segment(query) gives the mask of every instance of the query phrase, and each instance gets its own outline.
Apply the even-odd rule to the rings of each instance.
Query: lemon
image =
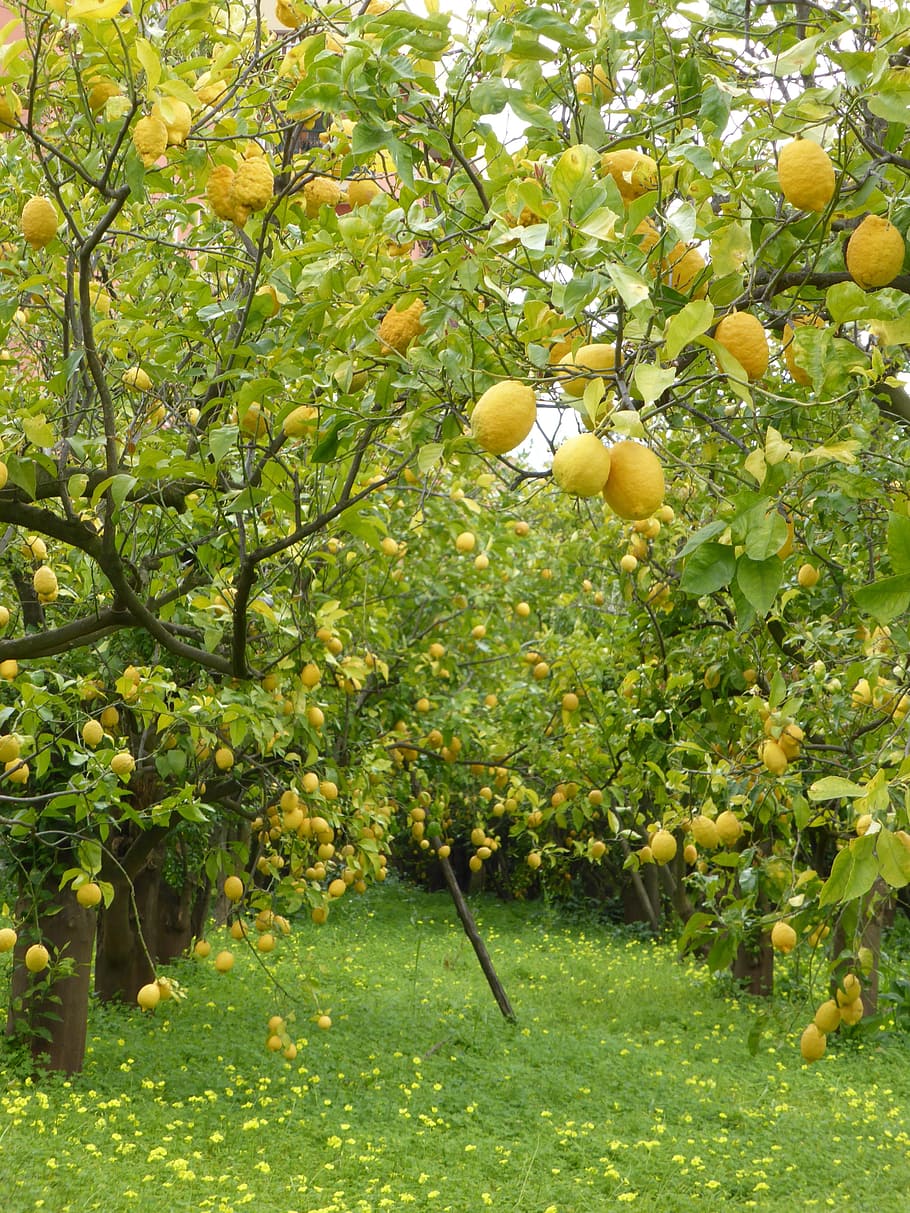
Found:
[[[50,960],[50,955],[47,948],[43,945],[39,943],[31,946],[27,949],[24,959],[25,966],[29,972],[36,974],[47,968]]]
[[[788,954],[793,951],[797,941],[797,933],[790,924],[780,920],[773,927],[770,936],[772,947],[783,954]]]
[[[590,69],[586,69],[577,75],[574,80],[575,91],[579,100],[600,104],[608,104],[615,96],[615,89],[605,68],[599,62]]]
[[[235,902],[239,901],[243,897],[244,891],[244,884],[240,877],[232,875],[226,878],[224,882],[223,889],[225,895],[230,901]]]
[[[903,266],[905,251],[904,238],[898,229],[886,219],[876,215],[867,215],[850,237],[846,251],[846,266],[851,276],[863,289],[872,289],[888,285],[900,272]]]
[[[566,493],[580,497],[592,497],[602,492],[610,472],[611,462],[610,450],[592,432],[571,437],[560,446],[553,459],[552,472],[555,482]]]
[[[16,944],[18,937],[16,931],[11,928],[2,928],[0,931],[0,953],[4,953],[13,950]]]
[[[665,489],[664,474],[657,456],[648,448],[632,441],[621,441],[610,448],[611,463],[608,477],[603,489],[603,495],[608,505],[620,517],[630,521],[650,517],[662,503]]]
[[[825,327],[824,321],[818,316],[803,315],[795,318],[785,324],[782,333],[782,350],[786,366],[794,382],[802,386],[808,386],[811,382],[811,377],[806,369],[797,362],[798,353],[793,342],[796,327],[811,326],[818,328]]]
[[[92,881],[88,881],[80,885],[76,892],[76,899],[79,904],[86,908],[91,908],[96,906],[102,901],[102,892],[98,884]]]
[[[659,829],[653,836],[650,841],[652,857],[657,864],[661,865],[670,862],[675,856],[677,852],[677,840],[669,830]]]
[[[368,205],[374,197],[383,192],[377,182],[371,178],[357,178],[348,182],[346,191],[348,204],[355,208]]]
[[[233,967],[234,961],[234,957],[232,953],[226,949],[217,954],[214,963],[215,967],[218,972],[226,973]]]
[[[820,1031],[814,1022],[808,1025],[803,1032],[800,1041],[800,1049],[803,1059],[810,1063],[819,1059],[824,1055],[826,1046],[826,1035]]]
[[[840,1007],[841,1019],[847,1025],[852,1026],[860,1022],[864,1013],[864,1009],[861,997],[853,1001],[843,1005]]]
[[[601,158],[601,168],[604,173],[612,176],[624,201],[628,203],[648,192],[658,188],[659,180],[658,164],[651,156],[631,149],[622,149],[604,153]]]
[[[167,133],[167,145],[172,146],[185,144],[192,125],[192,113],[186,102],[172,98],[157,101],[152,109],[152,116],[158,118],[164,123]]]
[[[209,176],[206,188],[206,198],[216,217],[226,220],[242,222],[248,217],[244,213],[238,220],[237,205],[233,191],[233,187],[235,175],[234,169],[225,164],[220,164],[213,169]]]
[[[714,335],[716,341],[728,351],[740,364],[746,372],[750,380],[760,379],[767,369],[769,358],[769,349],[766,334],[760,321],[752,313],[735,311],[723,317],[716,327]]]
[[[46,565],[42,565],[33,573],[33,588],[40,597],[49,599],[56,596],[58,591],[58,580],[52,568]]]
[[[810,563],[804,563],[799,569],[797,575],[798,584],[803,588],[811,588],[815,586],[819,580],[820,574],[818,568]]]
[[[762,742],[760,748],[760,757],[767,770],[774,775],[781,775],[786,771],[788,763],[787,755],[779,743],[771,737]]]
[[[164,155],[168,146],[168,128],[159,116],[148,115],[138,120],[132,132],[132,142],[145,168],[151,168]]]
[[[264,209],[272,199],[274,191],[274,176],[268,163],[262,155],[255,155],[242,161],[234,174],[231,192],[235,205],[253,211]]]
[[[36,196],[29,199],[24,206],[20,219],[20,229],[28,244],[34,249],[44,248],[55,238],[59,224],[59,217],[53,202],[42,196]]]
[[[467,531],[461,533],[456,537],[455,544],[456,549],[459,553],[468,554],[473,551],[476,545],[476,536],[471,532]]]
[[[334,208],[341,201],[341,188],[338,182],[332,178],[321,176],[316,176],[307,181],[304,185],[302,191],[305,203],[306,214],[308,218],[316,218],[324,205]]]
[[[682,294],[691,294],[696,299],[702,299],[707,295],[708,283],[703,276],[707,263],[698,249],[679,242],[672,247],[662,263],[664,280],[675,290]]]
[[[522,443],[531,431],[536,419],[537,407],[535,393],[531,387],[516,380],[503,380],[486,390],[475,404],[471,417],[472,434],[475,440],[487,452],[498,455],[507,453]]]
[[[778,740],[778,744],[783,751],[788,761],[796,759],[799,755],[801,744],[805,736],[804,731],[800,726],[794,723],[789,723],[782,731]]]
[[[834,196],[836,183],[834,166],[829,156],[820,145],[809,139],[798,139],[785,144],[778,155],[778,178],[781,190],[787,201],[797,209],[815,212],[824,211]]]
[[[834,999],[830,999],[820,1004],[816,1011],[813,1022],[821,1033],[830,1033],[836,1030],[841,1022],[842,1010]]]
[[[561,387],[566,394],[576,398],[581,397],[594,376],[612,372],[615,367],[615,347],[608,343],[594,343],[583,346],[573,355],[569,355],[564,358],[566,364],[592,373],[591,374],[574,376],[561,380]]]
[[[17,659],[5,659],[0,664],[0,679],[11,681],[17,677],[19,671]]]
[[[5,487],[8,480],[8,468],[5,462],[0,461],[0,490]]]
[[[726,810],[718,815],[714,823],[719,840],[725,845],[733,845],[743,833],[742,824],[732,811]]]
[[[287,437],[298,438],[311,435],[314,431],[318,417],[318,411],[314,406],[301,405],[294,409],[284,419],[282,426],[283,432]]]
[[[716,849],[720,840],[715,822],[705,814],[698,814],[691,821],[691,831],[696,843],[701,847],[708,850]]]
[[[234,764],[234,752],[228,746],[224,745],[219,747],[215,752],[215,765],[219,771],[229,771]]]
[[[394,351],[402,355],[408,347],[425,329],[421,319],[425,305],[421,299],[416,299],[403,310],[396,304],[389,308],[379,325],[378,334],[384,352]]]
[[[144,1011],[153,1011],[158,1005],[161,998],[161,992],[157,982],[151,982],[141,987],[137,994],[137,1002],[140,1008]]]
[[[152,387],[152,382],[148,374],[140,366],[135,366],[127,369],[123,374],[121,378],[122,382],[126,387],[139,391],[148,392]]]
[[[135,761],[132,755],[127,751],[122,751],[117,753],[111,758],[110,767],[114,774],[122,778],[128,778],[135,768]]]
[[[844,976],[839,988],[836,992],[836,999],[839,1006],[843,1007],[850,1003],[854,1002],[860,998],[862,991],[861,983],[855,974],[849,973]]]

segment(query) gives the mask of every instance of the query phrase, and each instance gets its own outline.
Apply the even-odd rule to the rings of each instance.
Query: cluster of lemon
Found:
[[[296,1058],[298,1050],[296,1044],[289,1034],[287,1022],[284,1017],[276,1014],[270,1017],[267,1025],[266,1048],[269,1052],[281,1052],[285,1059],[291,1061]]]
[[[819,1060],[825,1053],[828,1035],[837,1030],[842,1023],[852,1026],[860,1022],[863,1016],[862,989],[861,983],[855,974],[849,973],[844,976],[833,998],[822,1002],[816,1010],[813,1020],[804,1030],[801,1036],[800,1045],[802,1057],[808,1062]]]
[[[786,719],[771,711],[767,704],[763,704],[760,709],[765,737],[760,743],[758,749],[759,756],[766,769],[775,776],[785,774],[789,763],[798,759],[805,734],[801,726],[791,719]]]

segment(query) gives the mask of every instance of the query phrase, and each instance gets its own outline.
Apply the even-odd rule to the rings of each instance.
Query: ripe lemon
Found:
[[[206,939],[199,939],[195,945],[194,950],[194,954],[201,959],[207,958],[211,952],[211,944]]]
[[[704,814],[699,814],[692,818],[691,831],[696,843],[701,847],[708,850],[716,849],[719,844],[719,836],[714,820]]]
[[[648,448],[634,441],[621,441],[610,448],[611,461],[609,475],[603,489],[603,495],[608,505],[620,517],[630,521],[650,517],[662,503],[665,489],[664,474],[657,456]]]
[[[234,963],[234,957],[232,953],[226,949],[217,954],[214,964],[217,971],[225,973],[230,971]]]
[[[56,597],[58,590],[58,580],[54,570],[47,565],[42,565],[33,573],[33,587],[37,595],[44,597]]]
[[[317,1019],[317,1026],[323,1030],[329,1030],[332,1025],[332,1020],[328,1014],[322,1014]]]
[[[44,248],[55,238],[60,219],[52,201],[42,196],[36,196],[29,199],[24,206],[20,219],[20,229],[28,244],[35,250]]]
[[[575,712],[579,706],[579,699],[577,694],[573,692],[567,692],[562,696],[561,705],[564,711]]]
[[[708,282],[703,274],[707,264],[702,254],[697,248],[678,242],[671,249],[662,263],[663,279],[673,289],[682,294],[691,294],[696,299],[704,299],[708,290]]]
[[[847,973],[843,979],[840,986],[836,992],[836,999],[839,1006],[843,1007],[855,1001],[860,998],[862,991],[861,983],[854,973]]]
[[[30,972],[36,974],[46,969],[50,961],[50,955],[47,948],[43,945],[38,943],[29,947],[25,954],[24,961],[26,969]]]
[[[794,382],[802,386],[808,386],[811,382],[811,375],[797,361],[797,351],[794,344],[795,329],[799,327],[812,326],[823,329],[826,325],[820,316],[803,315],[795,318],[784,325],[782,336],[782,350],[786,366]]]
[[[561,380],[561,387],[566,394],[577,398],[583,396],[585,389],[593,376],[612,372],[615,367],[615,347],[608,343],[595,343],[582,346],[574,355],[567,355],[564,360],[566,365],[573,366],[592,373],[588,375],[578,375]]]
[[[788,202],[797,209],[815,212],[823,212],[834,196],[836,183],[834,166],[829,156],[820,145],[809,139],[798,139],[785,144],[778,155],[778,178],[781,191]]]
[[[798,571],[797,576],[798,584],[803,588],[812,588],[817,584],[820,574],[818,569],[810,563],[804,563]]]
[[[477,401],[471,415],[471,425],[473,437],[480,447],[490,453],[498,455],[507,453],[522,443],[530,432],[536,420],[537,408],[535,393],[531,387],[516,380],[503,380],[486,390]]]
[[[791,723],[784,728],[778,740],[779,747],[783,750],[788,762],[796,759],[799,755],[801,745],[805,735],[803,729],[795,723]]]
[[[760,321],[752,313],[735,311],[722,318],[716,327],[714,337],[742,366],[750,380],[760,379],[767,369],[769,360],[769,349],[766,334]]]
[[[102,891],[97,883],[89,881],[82,884],[76,891],[76,899],[79,904],[86,908],[91,908],[96,906],[102,901]]]
[[[553,477],[559,487],[566,493],[583,498],[595,496],[602,492],[610,473],[611,461],[610,450],[592,432],[571,437],[560,446],[553,459],[552,470]]]
[[[338,182],[330,177],[316,176],[305,183],[302,190],[305,203],[305,209],[308,218],[316,218],[324,205],[334,208],[341,201],[341,188]]]
[[[732,811],[726,810],[717,816],[714,823],[719,840],[725,845],[732,845],[739,839],[743,832],[743,827],[740,821]]]
[[[394,351],[402,355],[409,346],[424,330],[421,318],[425,305],[421,299],[416,299],[406,308],[400,309],[397,303],[392,305],[383,317],[378,330],[378,335],[384,352]]]
[[[81,733],[83,743],[93,749],[103,740],[104,732],[102,724],[97,720],[92,719],[85,722],[82,728]]]
[[[257,211],[265,208],[272,199],[274,191],[274,176],[268,163],[262,155],[255,155],[242,161],[234,174],[231,191],[235,204],[235,215],[238,210]]]
[[[861,1021],[864,1013],[862,998],[858,998],[853,1001],[840,1006],[841,1020],[849,1026],[853,1026]]]
[[[13,950],[16,944],[18,937],[16,931],[11,928],[2,928],[0,931],[0,954]]]
[[[456,550],[460,553],[467,554],[473,551],[476,545],[476,536],[471,532],[468,531],[460,533],[456,538],[455,543]]]
[[[813,1022],[808,1025],[803,1031],[800,1042],[800,1049],[803,1059],[810,1063],[819,1059],[824,1055],[826,1047],[826,1037]]]
[[[850,236],[846,251],[846,266],[851,276],[863,289],[872,289],[888,285],[900,272],[903,266],[905,251],[904,238],[898,229],[886,219],[876,215],[868,215]]]
[[[237,902],[244,896],[244,884],[240,877],[233,875],[226,878],[224,882],[223,889],[225,895],[230,901]]]
[[[652,856],[657,864],[666,864],[674,858],[677,852],[677,840],[669,830],[659,829],[652,837],[650,843]]]
[[[787,755],[779,743],[769,737],[760,745],[760,757],[767,770],[775,775],[781,775],[786,771],[788,763]]]
[[[230,770],[234,764],[234,755],[230,747],[222,746],[215,751],[214,759],[215,763],[219,770],[226,771]]]
[[[296,408],[283,419],[282,426],[283,433],[288,437],[297,438],[311,436],[315,429],[318,416],[318,410],[311,406],[303,405]]]
[[[790,924],[780,920],[773,927],[770,936],[772,947],[783,954],[790,954],[796,945],[797,937],[796,932]]]
[[[152,389],[152,382],[148,374],[140,367],[136,366],[127,369],[123,374],[121,378],[122,382],[126,387],[140,391],[146,392]]]
[[[834,999],[830,999],[820,1004],[816,1011],[813,1022],[820,1032],[828,1034],[836,1030],[841,1022],[842,1014],[841,1009]]]
[[[132,755],[127,751],[121,751],[112,756],[110,767],[114,774],[122,778],[128,778],[135,768],[135,761]]]
[[[628,203],[648,192],[657,189],[659,184],[659,174],[657,162],[649,155],[630,149],[622,149],[604,153],[601,158],[601,168],[603,173],[612,176],[624,201]]]
[[[145,168],[151,168],[165,153],[168,146],[168,130],[166,125],[159,117],[150,115],[138,120],[132,132],[132,142]]]
[[[598,63],[590,69],[586,69],[575,77],[574,84],[577,97],[582,101],[586,101],[600,105],[609,103],[615,96],[615,89],[604,67]]]
[[[151,1011],[155,1009],[161,1000],[161,992],[157,982],[153,982],[147,984],[140,988],[137,994],[137,1003],[143,1011]]]

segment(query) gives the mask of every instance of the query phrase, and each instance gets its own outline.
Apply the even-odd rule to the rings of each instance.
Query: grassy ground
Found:
[[[269,986],[255,955],[240,951],[233,972],[222,976],[207,962],[187,961],[174,967],[189,996],[154,1013],[93,1010],[86,1072],[70,1082],[30,1083],[0,1052],[0,1207],[4,1212],[205,1213],[369,1213],[401,1209],[439,1213],[599,1213],[624,1207],[656,1213],[750,1209],[770,1213],[852,1206],[885,1211],[905,1208],[910,1177],[910,1044],[905,1036],[884,1033],[836,1043],[822,1063],[803,1067],[796,1038],[807,1010],[779,1004],[769,1016],[755,1056],[746,1047],[756,1008],[729,996],[695,965],[677,962],[669,946],[559,919],[541,906],[479,903],[475,910],[520,1020],[515,1027],[502,1021],[446,896],[385,887],[342,906],[321,930],[304,924],[269,957],[269,966],[297,1001]],[[292,1014],[299,1054],[293,1063],[264,1049],[268,1016]],[[319,1030],[313,1016],[331,1012],[332,1029]]]

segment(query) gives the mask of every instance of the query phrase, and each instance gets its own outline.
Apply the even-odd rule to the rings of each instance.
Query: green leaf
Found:
[[[314,449],[310,457],[312,463],[325,463],[333,459],[337,453],[339,446],[341,433],[348,423],[348,419],[344,417],[337,417],[329,429]]]
[[[140,64],[146,76],[146,96],[150,97],[157,86],[161,76],[161,64],[159,56],[152,44],[147,39],[139,37],[135,42],[136,53]]]
[[[854,798],[864,795],[866,790],[863,786],[844,778],[835,776],[828,776],[815,781],[808,790],[808,796],[811,801],[818,802],[842,798]]]
[[[111,479],[110,486],[111,497],[116,508],[119,509],[128,495],[137,484],[137,480],[134,476],[125,473],[116,475]]]
[[[418,468],[423,474],[427,471],[438,464],[442,458],[445,451],[445,446],[441,443],[427,443],[420,448],[417,455],[417,462]]]
[[[671,387],[676,379],[676,373],[674,368],[663,368],[653,364],[639,363],[635,367],[633,374],[633,382],[645,404],[650,404],[661,397],[665,391]]]
[[[882,877],[891,888],[901,888],[910,883],[910,849],[906,846],[889,830],[882,827],[875,836],[875,844]]]
[[[54,431],[48,422],[44,413],[40,413],[33,416],[25,417],[22,423],[24,432],[27,439],[33,445],[44,448],[53,446],[55,440]]]
[[[706,332],[713,322],[714,308],[709,300],[692,300],[671,318],[667,326],[665,338],[665,353],[668,359],[675,359],[686,345],[696,337]]]
[[[786,520],[777,510],[768,508],[767,499],[740,514],[733,520],[732,529],[735,542],[744,544],[745,553],[752,561],[763,561],[776,554],[786,540],[788,531]]]
[[[864,319],[875,313],[875,305],[868,295],[857,283],[851,281],[834,284],[827,289],[825,305],[833,324],[837,326],[847,320],[855,320]]]
[[[616,238],[615,228],[618,217],[614,211],[607,207],[600,207],[595,210],[582,222],[577,225],[577,230],[583,234],[599,240],[611,241]]]
[[[238,430],[237,426],[227,426],[211,430],[208,434],[209,447],[215,460],[216,466],[221,463],[226,456],[236,445]]]
[[[910,124],[910,92],[902,91],[891,92],[875,90],[867,96],[866,103],[871,113],[888,121],[906,125]]]
[[[861,611],[872,616],[881,624],[886,624],[907,610],[910,600],[910,574],[905,573],[876,581],[853,590],[854,600]]]
[[[756,560],[744,554],[738,558],[736,566],[736,581],[743,594],[758,616],[765,616],[773,605],[783,579],[783,562],[775,556],[761,560]]]
[[[879,874],[879,864],[874,853],[874,836],[867,833],[853,841],[838,854],[832,866],[831,874],[822,889],[819,898],[819,905],[823,906],[849,901],[861,897],[870,890]]]
[[[613,262],[607,264],[606,271],[621,297],[625,306],[631,310],[649,300],[649,287],[641,275],[618,263]]]
[[[734,552],[731,546],[706,541],[687,559],[680,583],[680,590],[698,597],[715,592],[728,584],[733,576],[736,564]]]
[[[696,531],[687,541],[679,554],[680,558],[684,558],[709,540],[722,533],[726,528],[727,524],[719,519]]]
[[[910,518],[891,512],[889,516],[887,535],[887,548],[892,567],[895,574],[910,574]]]
[[[712,81],[704,90],[697,118],[698,125],[703,134],[721,137],[729,119],[733,99],[732,95]]]
[[[551,188],[564,210],[568,210],[572,200],[585,184],[589,184],[593,175],[593,168],[598,156],[594,149],[583,144],[578,144],[565,150],[554,167],[551,179]]]

